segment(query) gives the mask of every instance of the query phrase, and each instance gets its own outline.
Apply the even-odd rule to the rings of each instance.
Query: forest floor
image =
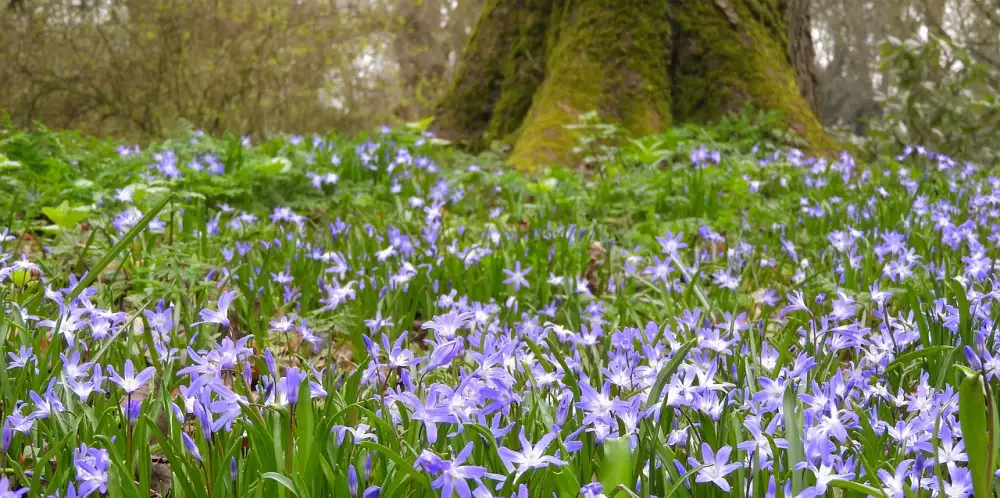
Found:
[[[998,295],[992,270],[997,253],[998,182],[988,171],[913,147],[899,156],[860,163],[848,155],[814,159],[785,143],[773,129],[681,128],[618,148],[594,145],[588,169],[549,168],[528,174],[511,170],[495,155],[470,156],[413,129],[386,130],[369,136],[280,136],[261,142],[189,133],[141,148],[64,133],[8,133],[0,137],[0,373],[3,485],[42,495],[179,496],[472,496],[720,496],[817,496],[837,487],[846,496],[897,496],[934,490],[958,497],[991,486],[1000,448],[996,417]]]

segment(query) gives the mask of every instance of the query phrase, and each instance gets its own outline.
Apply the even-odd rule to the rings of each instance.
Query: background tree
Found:
[[[658,132],[675,122],[714,120],[750,102],[762,108],[784,111],[792,128],[816,148],[830,146],[809,102],[816,92],[808,0],[640,0],[625,2],[613,0],[491,0],[486,3],[451,86],[437,110],[435,127],[443,136],[482,146],[499,139],[513,146],[508,160],[520,168],[571,161],[576,138],[566,126],[575,123],[580,115],[595,109],[603,120],[620,123],[635,134]]]
[[[409,0],[394,2],[364,0],[91,0],[0,0],[0,109],[0,114],[8,112],[17,126],[27,127],[38,121],[56,129],[75,128],[87,133],[142,141],[172,132],[180,118],[212,134],[227,132],[262,136],[275,132],[354,131],[399,119],[411,120],[429,115],[476,18],[480,1]]]
[[[658,131],[680,121],[709,121],[746,101],[788,113],[793,130],[810,138],[819,129],[812,117],[856,139],[924,140],[944,153],[1000,150],[988,137],[992,128],[969,119],[994,120],[1000,100],[1000,0],[629,0],[471,0],[0,0],[0,113],[8,112],[17,127],[35,124],[141,141],[169,134],[180,118],[207,132],[267,135],[276,132],[351,131],[436,115],[440,132],[482,148],[495,140],[515,147],[513,158],[543,163],[576,143],[560,124],[589,109],[638,133]],[[951,116],[967,125],[950,130],[941,116]],[[552,150],[530,146],[533,140]]]

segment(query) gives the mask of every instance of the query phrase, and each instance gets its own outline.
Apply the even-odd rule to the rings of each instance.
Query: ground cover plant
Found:
[[[584,173],[559,168],[522,175],[489,156],[466,157],[414,126],[359,137],[281,136],[262,142],[190,132],[143,148],[60,133],[6,131],[0,138],[0,394],[0,496],[419,497],[846,497],[993,496],[1000,455],[996,282],[1000,180],[990,170],[912,146],[898,156],[859,164],[849,154],[814,159],[767,134],[733,137],[733,123],[710,129],[688,127],[601,151],[599,165]]]

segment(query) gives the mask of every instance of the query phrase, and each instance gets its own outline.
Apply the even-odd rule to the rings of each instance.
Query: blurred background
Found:
[[[263,135],[280,131],[294,133],[334,129],[345,133],[382,124],[417,120],[430,115],[477,20],[484,0],[0,0],[0,108],[16,126],[41,125],[139,141],[168,134],[182,122],[214,134]],[[1000,128],[1000,0],[813,0],[810,7],[820,84],[820,119],[844,138],[858,141],[890,136],[896,141],[926,144],[942,152],[995,161]]]

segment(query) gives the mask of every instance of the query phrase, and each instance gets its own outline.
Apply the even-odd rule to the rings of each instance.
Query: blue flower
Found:
[[[205,323],[213,323],[228,327],[231,325],[228,317],[228,311],[231,304],[237,294],[235,291],[226,291],[221,294],[217,302],[217,309],[202,309],[199,314],[201,321],[196,322],[191,324],[191,327]]]
[[[148,367],[136,374],[131,360],[127,359],[124,365],[124,376],[120,376],[112,366],[108,364],[107,368],[110,380],[121,387],[126,393],[131,394],[142,388],[153,376],[156,372],[155,367]]]
[[[701,483],[711,482],[715,484],[725,492],[731,492],[731,486],[725,477],[732,472],[743,467],[743,463],[728,463],[732,448],[729,446],[724,446],[715,453],[707,443],[702,443],[702,463],[700,463],[692,457],[689,457],[689,464],[694,468],[704,465],[697,473],[695,481]]]
[[[516,291],[520,290],[521,286],[531,287],[525,277],[532,269],[531,267],[522,270],[520,261],[516,261],[514,270],[503,269],[502,271],[509,277],[502,282],[505,284],[513,284],[515,292]]]
[[[11,489],[9,481],[7,477],[2,477],[0,480],[0,498],[18,498],[27,494],[30,490],[29,488]]]
[[[441,498],[450,498],[456,494],[461,498],[471,498],[472,492],[467,480],[472,479],[478,480],[485,477],[501,481],[502,477],[487,473],[486,469],[480,466],[462,465],[469,457],[475,446],[471,441],[464,448],[452,461],[441,461],[441,475],[432,482],[432,488],[441,490]]]
[[[531,444],[527,439],[522,428],[519,438],[523,448],[519,452],[505,447],[500,447],[498,451],[500,457],[509,472],[516,472],[518,476],[531,469],[536,469],[551,466],[562,466],[568,463],[554,456],[546,455],[545,452],[549,445],[558,437],[557,433],[550,433],[545,435],[535,444]]]

